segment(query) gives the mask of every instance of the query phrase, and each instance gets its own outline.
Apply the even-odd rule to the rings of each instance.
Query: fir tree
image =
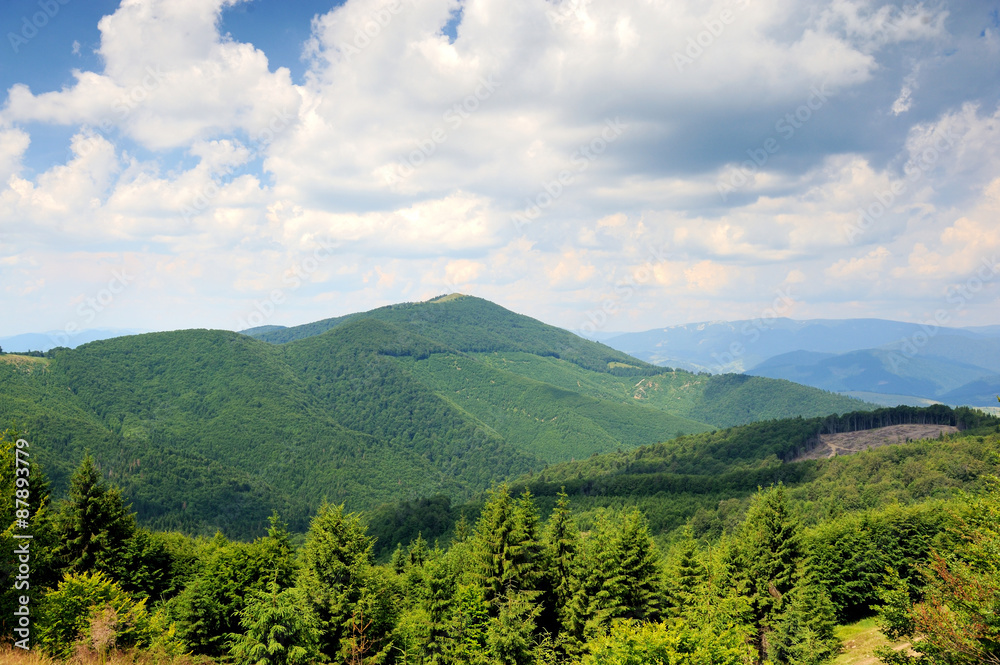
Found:
[[[559,493],[556,505],[548,522],[545,537],[545,544],[550,572],[551,597],[555,610],[556,627],[550,632],[556,632],[555,628],[566,624],[574,591],[574,574],[576,563],[575,559],[579,545],[579,533],[570,513],[568,497],[564,490]]]
[[[532,657],[534,644],[533,635],[535,623],[539,608],[531,603],[524,594],[510,593],[500,605],[498,615],[489,621],[486,636],[486,642],[491,662],[503,665],[527,665],[532,662]]]
[[[411,542],[407,551],[409,566],[421,566],[427,558],[428,554],[427,542],[422,538],[422,534],[418,533],[417,538]]]
[[[407,554],[403,550],[401,544],[397,543],[396,549],[393,552],[390,559],[390,566],[396,574],[401,574],[405,571],[408,560]]]
[[[668,580],[667,585],[670,603],[670,614],[675,617],[684,614],[686,610],[697,604],[699,591],[706,579],[706,570],[697,557],[697,543],[694,538],[690,523],[682,529],[682,540],[675,546],[676,557],[669,568]]]
[[[301,554],[301,564],[298,582],[320,622],[322,638],[321,650],[330,659],[338,658],[347,636],[348,624],[354,614],[356,604],[359,600],[366,570],[371,564],[371,554],[373,543],[359,517],[355,513],[345,514],[343,505],[332,505],[324,502],[311,522]]]
[[[63,503],[55,521],[55,526],[59,539],[56,556],[68,572],[103,571],[116,580],[121,578],[123,571],[118,568],[128,542],[136,531],[135,516],[130,511],[118,489],[103,483],[93,457],[88,453],[72,477],[70,483],[69,500]]]
[[[660,617],[662,606],[660,555],[651,537],[647,521],[639,510],[635,509],[623,515],[620,533],[616,545],[618,556],[622,592],[620,601],[623,611],[616,618],[626,618],[647,621],[657,621]]]
[[[783,600],[784,609],[777,618],[774,631],[770,637],[768,653],[774,662],[792,665],[820,665],[835,656],[839,650],[839,642],[832,632],[836,622],[834,608],[825,589],[808,576],[804,576],[796,587],[789,592]]]
[[[474,569],[477,583],[482,587],[492,608],[491,613],[495,616],[510,593],[525,593],[532,600],[537,596],[543,575],[543,546],[539,539],[539,527],[537,509],[531,496],[527,491],[518,501],[513,500],[506,485],[493,490],[477,524],[473,545]]]
[[[267,592],[253,592],[246,606],[240,613],[240,625],[245,632],[231,635],[230,655],[236,665],[307,665],[319,661],[319,623],[300,589],[294,588],[280,590],[276,582],[272,582]]]
[[[755,642],[760,662],[764,661],[768,653],[769,636],[775,627],[784,597],[795,587],[799,580],[799,567],[803,557],[800,524],[789,508],[784,487],[780,485],[757,493],[738,533],[734,556],[734,568],[737,575],[746,581],[751,603],[752,620],[755,628]]]
[[[455,588],[455,577],[439,551],[436,556],[428,565],[426,610],[429,621],[429,640],[426,650],[430,663],[436,665],[447,662],[447,654],[454,651],[449,634],[449,620]]]

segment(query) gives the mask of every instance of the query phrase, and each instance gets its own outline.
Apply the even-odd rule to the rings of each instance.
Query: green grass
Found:
[[[894,643],[889,641],[877,627],[875,618],[867,618],[852,624],[837,626],[835,630],[835,636],[841,641],[843,651],[837,658],[832,661],[832,665],[875,665],[882,662],[873,655],[875,648],[887,646],[902,648],[906,643]]]

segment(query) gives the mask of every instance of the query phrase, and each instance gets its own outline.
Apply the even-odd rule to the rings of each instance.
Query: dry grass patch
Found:
[[[81,648],[67,662],[51,658],[34,649],[27,651],[4,644],[0,649],[0,665],[211,665],[216,662],[207,657],[185,656],[169,656],[152,652],[132,650],[124,652],[116,651],[104,656],[91,650]]]

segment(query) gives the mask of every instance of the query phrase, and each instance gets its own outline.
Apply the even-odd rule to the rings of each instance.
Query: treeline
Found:
[[[639,505],[649,519],[653,532],[668,538],[689,521],[697,537],[714,539],[732,531],[746,511],[750,498],[758,487],[784,483],[807,525],[811,526],[846,513],[880,509],[891,504],[906,506],[932,499],[951,499],[962,491],[980,491],[987,477],[997,473],[1000,456],[1000,430],[995,419],[971,411],[964,425],[977,427],[939,439],[881,447],[856,455],[783,463],[773,454],[743,460],[731,466],[715,462],[702,444],[723,439],[747,446],[745,455],[752,455],[752,446],[761,445],[766,452],[769,439],[796,432],[805,437],[817,425],[804,419],[772,421],[696,437],[688,436],[663,444],[549,467],[511,482],[514,487],[529,489],[540,505],[549,510],[562,490],[570,496],[576,513],[583,517],[603,508],[616,509]],[[420,533],[429,538],[447,538],[463,515],[472,520],[482,506],[481,501],[454,504],[442,495],[386,505],[369,513],[372,532],[378,535],[377,556],[386,557],[396,542],[408,542]]]
[[[942,404],[929,407],[913,407],[903,406],[822,417],[763,421],[702,434],[691,434],[651,446],[645,446],[617,455],[609,455],[587,461],[551,466],[539,474],[540,481],[558,484],[579,477],[591,477],[601,474],[643,474],[666,473],[685,475],[714,475],[751,468],[769,460],[788,461],[814,447],[820,434],[836,432],[868,430],[895,424],[936,424],[957,426],[960,430],[992,428],[1000,424],[1000,418],[966,407],[951,408]]]
[[[546,522],[529,490],[515,496],[505,484],[492,490],[473,520],[461,518],[446,549],[419,536],[379,565],[373,555],[375,541],[360,515],[323,502],[298,548],[280,518],[272,515],[267,535],[248,543],[153,532],[140,528],[120,491],[106,484],[89,456],[73,475],[69,500],[49,506],[44,476],[32,470],[30,499],[32,643],[60,660],[89,653],[104,659],[112,650],[135,649],[166,659],[188,652],[238,663],[504,663],[508,664],[605,663],[821,664],[838,653],[833,624],[882,606],[884,626],[893,636],[921,635],[915,645],[927,664],[963,665],[996,651],[997,622],[993,604],[1000,595],[999,495],[843,514],[806,529],[784,484],[757,491],[732,531],[711,541],[698,540],[688,527],[666,552],[657,547],[646,517],[635,508],[599,511],[582,525],[573,514],[570,496],[559,493]],[[14,550],[14,432],[7,431],[0,448],[4,518],[9,524],[0,543],[6,553]],[[16,637],[11,620],[23,594],[8,586],[0,594],[0,618],[7,640]],[[957,633],[969,656],[949,650]],[[5,554],[6,573],[13,574],[15,560]]]
[[[866,411],[853,412],[839,416],[834,415],[823,419],[821,433],[831,434],[860,431],[896,425],[917,424],[947,425],[954,426],[961,430],[976,428],[996,423],[997,418],[980,410],[964,407],[952,408],[942,404],[936,404],[925,407],[918,407],[903,405]]]

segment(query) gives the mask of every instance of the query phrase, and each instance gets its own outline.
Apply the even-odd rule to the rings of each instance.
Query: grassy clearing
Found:
[[[843,652],[833,661],[833,665],[877,665],[882,662],[873,655],[874,649],[884,646],[891,646],[898,650],[908,646],[907,642],[894,643],[889,641],[877,627],[875,617],[863,619],[857,623],[839,626],[835,630],[835,635],[840,639],[843,646]]]
[[[51,359],[38,357],[8,353],[0,355],[0,362],[5,362],[14,366],[21,371],[30,372],[35,369],[42,369],[46,368]]]

